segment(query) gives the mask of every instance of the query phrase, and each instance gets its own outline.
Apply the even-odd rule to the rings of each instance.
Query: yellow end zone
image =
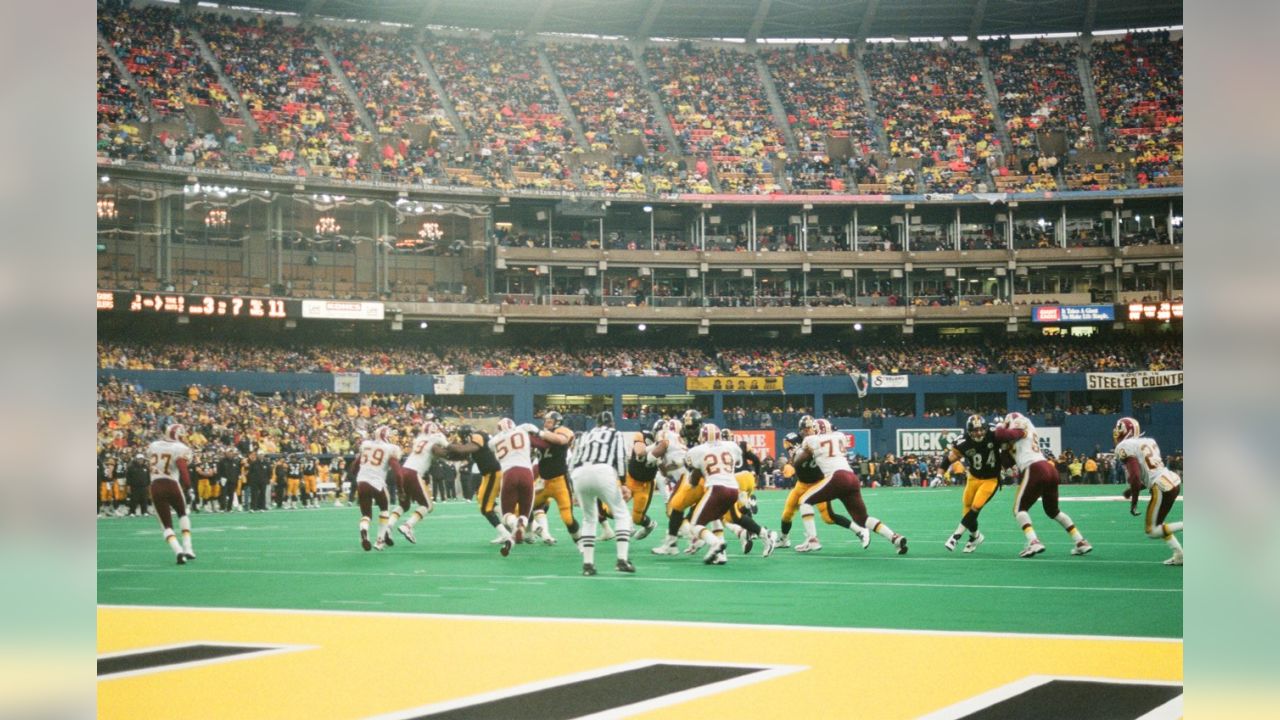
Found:
[[[191,642],[302,646],[306,649],[98,681],[99,717],[130,719],[146,717],[221,718],[361,718],[391,714],[639,660],[792,666],[799,669],[629,716],[639,718],[704,718],[724,715],[727,708],[750,708],[750,717],[910,718],[928,714],[1033,675],[1182,682],[1183,642],[1157,639],[1046,636],[622,621],[464,617],[382,613],[125,607],[99,607],[97,649],[99,656]]]

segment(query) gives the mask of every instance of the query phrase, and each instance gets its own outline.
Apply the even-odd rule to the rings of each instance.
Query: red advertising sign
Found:
[[[742,441],[746,443],[747,447],[763,460],[774,455],[775,441],[775,430],[770,429],[766,430],[731,430],[735,441]]]

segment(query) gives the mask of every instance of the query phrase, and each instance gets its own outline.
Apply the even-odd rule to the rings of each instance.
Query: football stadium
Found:
[[[97,1],[97,680],[101,718],[229,718],[903,718],[1177,718],[1183,715],[1183,6],[1179,0],[239,0],[232,2]]]

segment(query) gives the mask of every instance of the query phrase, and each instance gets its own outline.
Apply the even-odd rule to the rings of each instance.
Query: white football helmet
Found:
[[[1125,440],[1141,436],[1141,429],[1137,420],[1130,417],[1122,417],[1117,422],[1113,431],[1113,439],[1117,444]]]
[[[380,425],[375,430],[373,434],[373,439],[382,442],[390,442],[393,432],[391,427],[387,425]]]
[[[185,426],[179,423],[175,423],[168,426],[165,430],[165,437],[170,441],[177,442],[181,442],[187,433]]]
[[[427,435],[442,434],[443,430],[439,423],[432,419],[428,419],[421,425],[421,432]]]
[[[814,422],[815,432],[820,435],[830,433],[834,431],[831,424],[827,419],[816,419]]]
[[[681,420],[673,418],[666,421],[664,425],[665,432],[666,431],[680,436],[683,426]]]
[[[515,424],[512,419],[504,417],[499,420],[497,424],[497,430],[499,433],[513,430],[515,428]]]
[[[703,422],[699,429],[699,443],[708,443],[718,440],[720,432],[718,427],[711,423]]]
[[[1003,421],[1004,425],[1008,428],[1017,429],[1025,429],[1029,426],[1030,422],[1028,418],[1020,413],[1016,412],[1010,412],[1005,417]]]

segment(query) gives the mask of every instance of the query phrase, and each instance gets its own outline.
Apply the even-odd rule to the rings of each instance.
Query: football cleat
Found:
[[[649,535],[656,526],[656,522],[649,520],[647,524],[643,525],[633,533],[632,538],[633,541],[637,541],[643,539]]]
[[[1087,540],[1078,541],[1075,546],[1071,551],[1071,555],[1085,555],[1092,551],[1092,546]]]
[[[406,540],[412,544],[416,544],[416,539],[412,528],[406,524],[400,524],[397,529],[404,536]]]
[[[522,543],[524,540],[526,522],[524,517],[518,518],[514,532],[513,539],[515,543]]]
[[[778,545],[779,539],[776,532],[765,529],[762,537],[764,542],[764,546],[762,552],[762,557],[766,558],[770,557]]]
[[[582,573],[585,576],[594,576],[598,574],[593,564],[584,563]]]
[[[373,546],[369,539],[367,530],[363,529],[360,531],[361,545],[364,551],[370,551]]]
[[[725,553],[721,551],[714,556],[710,561],[707,561],[707,564],[714,565],[723,565],[727,564],[727,557]]]
[[[183,565],[187,562],[185,554],[179,552],[176,556],[176,565]]]
[[[704,546],[705,542],[700,538],[695,538],[684,552],[690,555],[694,554]]]
[[[1030,542],[1019,554],[1019,557],[1024,558],[1031,558],[1038,554],[1043,553],[1046,549],[1044,545],[1038,540]]]
[[[395,545],[391,533],[390,528],[388,527],[380,533],[379,542],[383,544],[387,547],[391,547]]]
[[[1184,557],[1182,552],[1175,552],[1172,556],[1163,562],[1164,565],[1171,566],[1182,566]]]
[[[500,554],[504,557],[509,556],[513,546],[513,542],[511,538],[507,538],[502,541],[500,549]]]
[[[963,553],[971,553],[975,551],[978,546],[982,544],[985,538],[980,531],[969,540],[963,548]]]
[[[192,550],[188,549],[182,553],[187,561],[192,561],[196,559],[196,555]]]
[[[742,553],[746,555],[750,553],[754,546],[754,539],[749,532],[744,530],[740,539],[742,546]]]
[[[947,540],[944,542],[944,546],[949,552],[953,552],[957,546],[958,540],[958,536],[949,536]]]
[[[778,539],[776,543],[776,548],[788,548],[792,547],[789,537],[786,535],[781,535]]]
[[[865,550],[869,547],[871,536],[871,531],[867,528],[863,527],[857,534],[861,545],[861,548]]]
[[[378,551],[382,551],[386,546],[381,537],[373,545],[374,549]]]
[[[635,567],[629,560],[619,559],[616,564],[617,571],[625,573],[635,573]]]
[[[897,549],[897,554],[902,555],[907,554],[908,550],[907,539],[905,536],[895,535],[892,541]]]
[[[651,549],[651,553],[657,555],[675,556],[681,553],[677,545],[663,543],[663,544]]]
[[[796,552],[804,553],[809,552],[815,552],[821,550],[822,546],[816,538],[808,538],[794,548]]]
[[[704,557],[704,563],[708,564],[712,564],[716,557],[724,553],[726,545],[723,541],[712,543],[708,543],[709,547]]]

